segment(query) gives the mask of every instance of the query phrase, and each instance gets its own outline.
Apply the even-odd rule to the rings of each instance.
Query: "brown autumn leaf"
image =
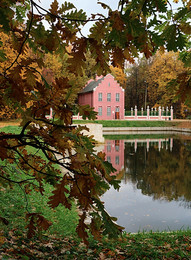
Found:
[[[101,229],[98,230],[94,219],[93,218],[90,224],[91,232],[95,239],[100,241],[102,236],[101,237],[100,230]]]
[[[57,15],[58,13],[58,4],[57,0],[54,0],[50,6],[51,8],[49,10],[53,15]]]
[[[52,224],[52,222],[51,222],[46,219],[41,215],[38,215],[37,223],[39,228],[45,230],[46,231]]]
[[[65,175],[62,180],[60,184],[59,182],[56,186],[56,188],[53,192],[54,195],[53,195],[50,197],[49,198],[48,204],[53,208],[57,207],[59,204],[63,204],[66,208],[71,209],[71,204],[66,196],[66,194],[69,194],[69,190],[65,187],[68,183],[67,182],[67,176]]]
[[[26,215],[26,219],[28,220],[30,219],[28,226],[27,224],[28,231],[27,236],[28,238],[32,238],[36,233],[37,231],[42,230],[46,231],[46,230],[53,224],[41,215],[38,213],[29,213],[27,214]]]
[[[29,238],[29,239],[33,237],[36,233],[37,228],[36,228],[35,224],[35,220],[34,217],[35,219],[35,214],[27,214],[26,217],[27,221],[30,217],[29,225],[28,223],[27,227],[28,231],[27,234],[27,238]]]
[[[76,229],[77,232],[80,238],[82,238],[85,244],[88,245],[89,245],[88,239],[87,241],[88,236],[87,232],[84,230],[88,229],[88,227],[84,222],[86,218],[86,213],[84,212],[80,217],[78,225]]]

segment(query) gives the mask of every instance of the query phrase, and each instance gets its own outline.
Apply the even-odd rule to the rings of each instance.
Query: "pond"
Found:
[[[170,231],[191,228],[191,141],[189,136],[182,136],[180,137],[174,136],[163,136],[155,138],[152,136],[141,136],[131,139],[128,136],[118,140],[106,139],[103,150],[106,154],[106,158],[116,169],[117,178],[121,180],[121,187],[119,191],[111,189],[103,195],[102,199],[105,203],[106,209],[110,215],[118,218],[117,223],[125,228],[126,232],[151,231]]]

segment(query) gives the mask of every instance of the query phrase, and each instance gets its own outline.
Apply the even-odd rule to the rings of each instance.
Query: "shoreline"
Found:
[[[159,133],[163,134],[167,133],[171,134],[180,133],[187,133],[187,134],[191,133],[191,128],[173,127],[103,127],[103,135],[110,135],[114,134],[115,135],[116,133],[120,135],[121,134],[142,134],[150,134]]]

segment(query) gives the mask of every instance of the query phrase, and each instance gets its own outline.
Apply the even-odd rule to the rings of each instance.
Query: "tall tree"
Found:
[[[108,5],[100,3],[102,7],[108,11],[108,15],[93,14],[89,19],[83,10],[77,10],[73,4],[65,1],[61,6],[54,0],[48,11],[41,7],[40,3],[34,0],[0,0],[0,31],[8,35],[10,47],[14,54],[11,58],[6,50],[4,41],[0,41],[0,91],[5,93],[3,100],[15,105],[15,109],[21,114],[22,119],[20,132],[12,134],[0,133],[0,159],[5,162],[0,167],[0,179],[2,185],[19,184],[27,194],[33,188],[43,195],[45,182],[51,183],[55,188],[48,204],[54,209],[60,204],[70,209],[73,200],[80,210],[79,223],[77,227],[77,233],[87,243],[89,229],[97,240],[101,234],[115,235],[120,233],[121,227],[117,226],[105,210],[103,204],[100,199],[100,195],[111,185],[118,189],[118,181],[109,175],[114,170],[110,164],[104,160],[106,156],[102,153],[94,154],[94,148],[95,141],[80,132],[85,128],[80,126],[76,127],[72,126],[72,111],[76,105],[74,101],[78,91],[82,86],[77,80],[84,72],[87,50],[91,52],[91,57],[97,62],[92,71],[100,75],[108,74],[110,64],[123,68],[125,59],[132,62],[139,52],[144,54],[147,59],[161,46],[165,46],[169,50],[183,49],[186,43],[187,33],[185,29],[185,19],[190,19],[190,1],[183,1],[183,6],[175,13],[168,11],[169,2],[163,0],[149,1],[135,0],[128,1],[119,0],[118,10],[112,11]],[[66,68],[68,75],[55,74],[53,81],[49,83],[43,75],[42,70],[45,66],[44,55],[50,52],[61,57],[65,54],[69,55]],[[29,237],[35,234],[37,224],[42,229],[47,229],[50,224],[43,216],[36,212],[32,212],[27,215],[29,222]],[[84,117],[95,118],[95,114],[90,107],[76,107]],[[90,21],[94,23],[88,36],[83,36],[81,28]],[[51,107],[55,113],[53,119],[49,120],[45,116]],[[92,222],[88,226],[84,221],[89,214]],[[16,164],[16,171],[11,171],[7,165]],[[36,55],[27,55],[29,49]],[[50,25],[45,29],[44,20]],[[67,49],[70,44],[71,50]],[[190,26],[186,22],[186,27]]]
[[[126,90],[125,94],[125,98],[126,110],[130,110],[131,108],[137,106],[139,110],[140,109],[142,108],[146,109],[146,107],[148,103],[147,92],[147,88],[148,84],[147,82],[149,63],[150,63],[150,59],[148,60],[144,57],[138,59],[137,60],[134,64],[130,65],[126,68],[127,78]]]
[[[177,98],[178,85],[173,88],[169,88],[169,82],[175,79],[179,74],[184,72],[185,70],[183,62],[179,58],[179,54],[171,51],[172,52],[166,52],[162,53],[158,52],[156,54],[153,58],[152,63],[148,69],[148,76],[147,80],[148,84],[148,95],[149,101],[151,106],[162,106],[164,107],[173,105],[175,111],[178,116],[181,116],[182,109],[185,105],[179,101]]]
[[[127,77],[125,73],[121,68],[110,66],[111,72],[111,73],[114,77],[116,81],[117,80],[121,87],[123,87],[125,90],[127,83]]]

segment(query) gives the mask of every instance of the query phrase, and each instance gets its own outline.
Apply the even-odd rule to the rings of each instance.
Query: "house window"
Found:
[[[111,150],[111,143],[109,141],[107,144],[107,152],[110,152]]]
[[[119,140],[115,140],[115,151],[118,152],[119,150]]]
[[[98,107],[98,115],[101,116],[102,116],[102,107]]]
[[[107,107],[107,116],[110,116],[111,114],[111,107]]]
[[[111,99],[111,93],[107,93],[107,101],[109,101],[110,103]]]
[[[115,109],[115,112],[119,112],[120,110],[119,111],[119,107],[118,105]]]
[[[109,88],[110,86],[110,81],[108,84]]]
[[[116,101],[119,102],[120,98],[120,93],[116,93]]]
[[[110,164],[111,162],[111,157],[109,156],[107,156],[107,160]]]
[[[119,156],[116,156],[115,159],[115,164],[118,165],[119,165]]]
[[[102,101],[102,93],[98,93],[98,101]]]

